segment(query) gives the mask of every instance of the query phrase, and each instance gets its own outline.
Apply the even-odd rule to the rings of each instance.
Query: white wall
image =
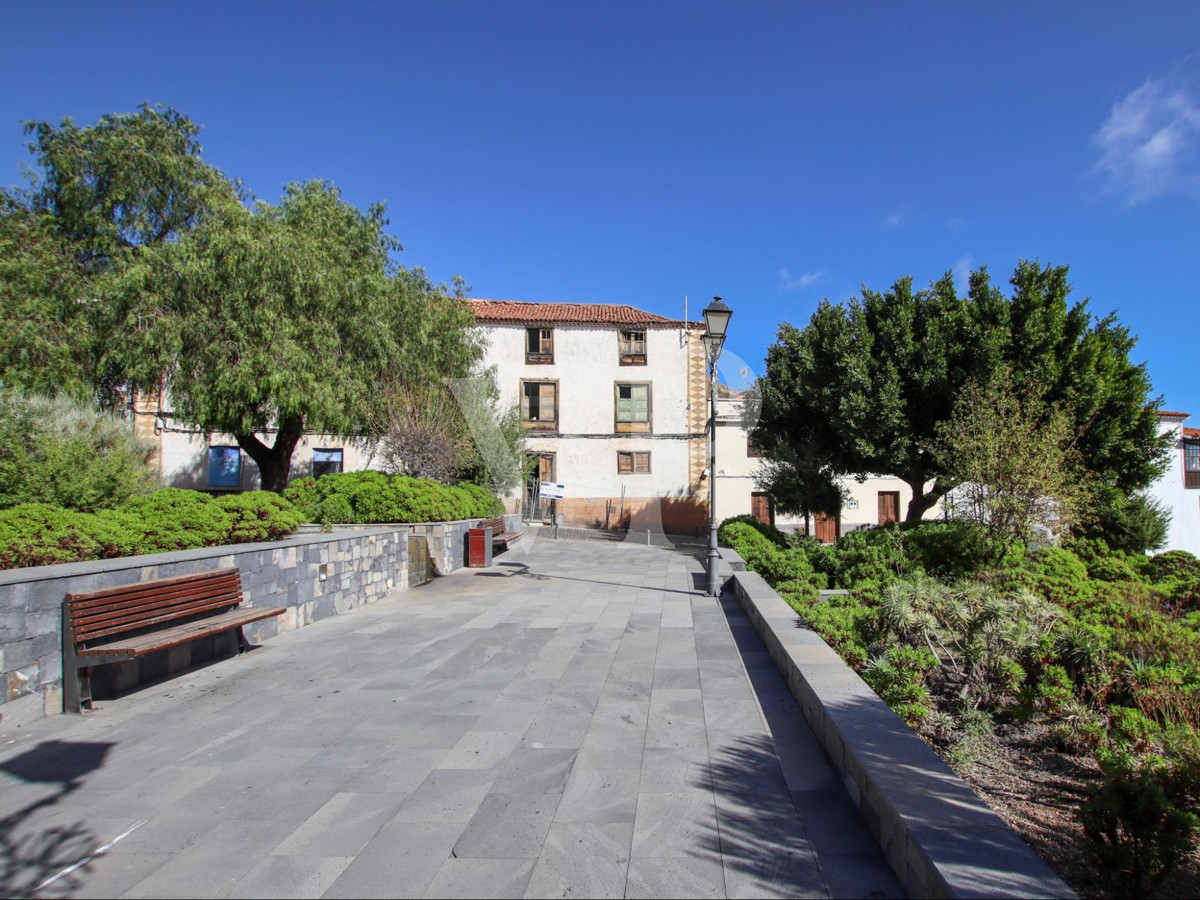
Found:
[[[1167,543],[1162,550],[1184,550],[1200,556],[1200,489],[1185,488],[1183,439],[1182,430],[1186,416],[1172,417],[1160,416],[1160,434],[1170,434],[1173,444],[1168,466],[1163,474],[1147,491],[1148,495],[1162,502],[1172,515],[1168,531]]]
[[[748,455],[747,438],[753,423],[745,421],[741,400],[734,398],[718,400],[717,457],[717,490],[716,505],[718,520],[751,513],[751,494],[757,490],[755,479],[760,463],[759,459]],[[841,533],[878,524],[878,493],[884,491],[899,492],[899,518],[904,519],[913,494],[911,488],[897,477],[884,475],[870,475],[861,483],[851,476],[840,480],[847,495],[841,518]],[[776,525],[785,531],[803,524],[803,518],[776,513]],[[943,517],[940,504],[924,514],[926,521]]]
[[[565,485],[567,498],[606,497],[636,497],[672,496],[686,491],[688,475],[687,347],[682,327],[554,325],[554,364],[535,365],[525,363],[526,325],[481,325],[488,342],[483,366],[495,366],[502,405],[518,404],[522,380],[556,380],[558,384],[558,432],[546,436],[532,430],[526,439],[529,451],[556,453],[556,479]],[[651,434],[614,435],[615,382],[651,382]],[[619,365],[618,335],[622,327],[646,328],[647,366]],[[650,451],[652,472],[648,475],[617,475],[617,451]]]

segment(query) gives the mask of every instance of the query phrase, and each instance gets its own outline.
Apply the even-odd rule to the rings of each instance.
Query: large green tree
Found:
[[[239,206],[240,188],[202,159],[198,125],[170,107],[142,105],[136,113],[107,114],[94,124],[81,127],[68,117],[59,123],[27,122],[24,129],[32,138],[28,148],[36,161],[26,188],[0,191],[0,358],[6,382],[41,390],[68,390],[76,394],[94,394],[106,407],[122,400],[124,374],[105,353],[113,328],[112,305],[95,302],[112,291],[104,286],[147,252],[178,240],[208,217]]]
[[[164,385],[178,418],[230,434],[258,465],[264,488],[281,492],[288,482],[292,453],[306,430],[350,436],[368,435],[383,416],[383,384],[466,374],[480,355],[466,305],[429,281],[422,271],[401,269],[390,257],[399,244],[385,233],[384,207],[377,203],[364,212],[344,200],[337,189],[324,181],[289,185],[278,206],[260,202],[252,209],[237,207],[203,221],[176,241],[160,246],[108,282],[112,292],[106,299],[122,320],[106,358],[136,386]]]
[[[105,405],[116,405],[132,389],[165,391],[173,412],[186,423],[231,434],[260,467],[264,486],[277,491],[286,486],[292,452],[305,431],[367,437],[382,415],[382,384],[465,376],[481,352],[471,335],[472,317],[451,290],[432,284],[420,269],[403,269],[391,259],[400,244],[386,234],[383,205],[357,210],[326,182],[290,185],[279,204],[249,203],[242,188],[204,160],[196,123],[170,107],[144,106],[134,113],[106,115],[94,124],[29,122],[26,126],[37,165],[27,190],[9,190],[0,197],[0,300],[3,304],[0,355],[7,380],[29,387],[86,386]]]
[[[1007,366],[1017,384],[1038,384],[1049,407],[1071,409],[1078,453],[1099,482],[1129,493],[1147,485],[1160,470],[1163,454],[1146,367],[1128,359],[1135,340],[1112,314],[1098,320],[1089,313],[1086,300],[1070,305],[1067,269],[1022,260],[1013,271],[1011,297],[994,287],[985,268],[972,272],[966,297],[959,297],[950,272],[924,290],[914,291],[911,278],[902,278],[883,294],[864,288],[861,296],[839,305],[824,301],[803,330],[785,322],[768,352],[765,376],[761,380],[762,409],[754,438],[767,454],[786,461],[788,455],[819,462],[835,475],[875,473],[898,476],[913,489],[905,519],[915,522],[957,484],[938,452],[938,428],[953,415],[954,404],[967,384],[984,383],[998,366]]]

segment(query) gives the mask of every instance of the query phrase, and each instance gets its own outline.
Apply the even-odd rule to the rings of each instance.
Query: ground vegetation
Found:
[[[723,522],[719,538],[738,551],[823,638],[1083,896],[1194,896],[1200,889],[1200,857],[1196,854],[1200,784],[1200,560],[1179,550],[1152,557],[1113,549],[1097,538],[1066,539],[1060,547],[1009,540],[1001,557],[988,556],[994,540],[979,521],[942,521],[888,526],[852,532],[831,546],[782,533],[748,516]],[[822,597],[826,588],[844,589],[847,593]]]

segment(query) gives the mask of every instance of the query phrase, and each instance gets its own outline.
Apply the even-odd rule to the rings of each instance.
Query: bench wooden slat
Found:
[[[98,612],[77,613],[72,612],[69,618],[72,639],[77,643],[124,631],[131,630],[200,613],[217,611],[226,607],[238,605],[242,600],[241,590],[232,591],[225,589],[218,591],[212,589],[188,595],[178,595],[155,601],[148,598],[136,604],[122,607],[110,607]]]
[[[95,657],[122,656],[135,657],[159,650],[171,648],[193,640],[284,613],[285,608],[251,608],[241,609],[141,635],[120,638],[96,644],[78,651],[77,655],[82,658]]]
[[[81,620],[110,613],[159,605],[171,602],[181,602],[191,599],[201,600],[216,596],[241,597],[241,585],[237,580],[225,582],[210,582],[190,588],[177,586],[161,594],[150,594],[129,598],[111,598],[104,601],[93,601],[82,604],[70,601],[73,620]]]
[[[240,579],[240,570],[236,568],[228,568],[150,581],[137,582],[93,591],[68,594],[68,598],[73,604],[122,595],[157,594],[168,590],[177,585],[197,585],[211,580],[232,579]]]
[[[142,629],[196,615],[216,612],[236,605],[241,599],[226,599],[222,601],[193,606],[167,608],[154,616],[138,615],[101,623],[85,632],[72,631],[72,636],[76,643],[89,643],[98,639],[120,633]]]
[[[239,596],[241,589],[239,580],[235,577],[230,579],[210,580],[192,586],[184,585],[177,585],[161,592],[154,592],[143,589],[122,595],[84,601],[76,601],[69,597],[73,617],[80,618],[90,615],[100,614],[106,611],[128,608],[136,608],[144,604],[177,598],[195,597],[220,594]]]
[[[240,581],[236,580],[210,581],[190,587],[176,586],[159,594],[141,591],[135,596],[112,597],[99,600],[76,602],[69,597],[67,601],[73,621],[85,621],[114,613],[118,614],[143,608],[159,606],[172,603],[184,603],[190,600],[200,601],[223,596],[237,599],[241,597]]]

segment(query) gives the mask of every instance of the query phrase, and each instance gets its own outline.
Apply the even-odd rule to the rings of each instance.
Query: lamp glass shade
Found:
[[[719,337],[707,331],[701,335],[701,341],[707,359],[714,360],[719,356],[724,342],[724,336]]]
[[[703,316],[707,332],[714,337],[723,341],[727,331],[729,321],[732,315],[732,311],[723,301],[720,297],[716,297],[703,311]]]

